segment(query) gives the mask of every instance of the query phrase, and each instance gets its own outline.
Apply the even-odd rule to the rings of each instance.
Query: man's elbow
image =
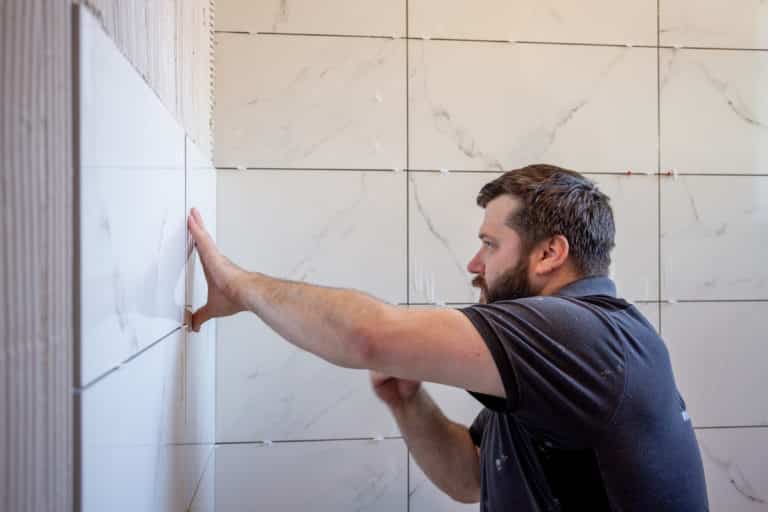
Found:
[[[476,483],[468,484],[461,489],[449,495],[454,501],[464,504],[473,504],[481,502],[481,491],[479,482]]]

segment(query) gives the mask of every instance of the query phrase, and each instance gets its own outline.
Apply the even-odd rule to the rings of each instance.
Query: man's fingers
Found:
[[[194,332],[199,332],[200,329],[203,323],[210,319],[210,316],[208,304],[206,304],[192,314],[191,321],[191,327]]]
[[[197,219],[199,218],[199,214],[195,215],[196,210],[194,208],[192,214],[189,218],[188,226],[201,257],[201,259],[206,260],[209,254],[216,251],[215,245],[209,234],[205,230],[201,223]]]
[[[191,210],[192,215],[199,226],[205,230],[205,225],[203,221],[202,216],[199,211],[195,208],[193,207]]]

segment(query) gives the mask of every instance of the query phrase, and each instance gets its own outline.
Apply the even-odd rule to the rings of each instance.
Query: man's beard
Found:
[[[527,261],[524,257],[516,266],[503,273],[492,287],[488,287],[488,285],[483,277],[479,275],[473,279],[472,285],[481,289],[481,303],[491,303],[499,300],[524,298],[535,295],[528,281],[528,266]]]

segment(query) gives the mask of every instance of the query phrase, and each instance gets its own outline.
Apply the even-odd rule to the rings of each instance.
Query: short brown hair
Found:
[[[509,171],[482,187],[477,197],[477,204],[484,208],[490,201],[503,194],[508,194],[520,200],[522,205],[510,215],[505,223],[519,233],[527,250],[532,249],[535,244],[551,236],[562,235],[569,241],[570,255],[577,269],[584,277],[608,274],[611,261],[610,252],[614,246],[615,228],[609,197],[600,191],[594,183],[577,172],[546,164],[537,164]]]

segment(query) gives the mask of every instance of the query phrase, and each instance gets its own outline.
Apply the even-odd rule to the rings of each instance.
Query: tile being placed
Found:
[[[744,51],[682,50],[662,49],[660,56],[661,96],[660,100],[661,148],[661,168],[683,173],[744,174],[768,174],[768,105],[764,100],[764,92],[768,87],[768,52]]]
[[[184,381],[181,361],[184,350],[182,331],[176,331],[149,348],[117,370],[79,392],[81,450],[79,454],[82,511],[148,511],[187,510],[213,449],[211,444],[179,444],[173,439],[185,421],[177,404]]]
[[[768,460],[765,456],[765,448],[768,444],[768,428],[740,428],[732,429],[698,430],[697,435],[705,470],[710,510],[717,511],[721,510],[726,511],[753,512],[764,511],[768,502]]]
[[[726,48],[757,48],[768,49],[768,4],[761,0],[744,0],[737,2],[729,2],[722,0],[661,0],[659,4],[660,24],[659,36],[661,45],[673,45]]]
[[[618,2],[607,0],[590,0],[579,2],[564,0],[541,2],[534,0],[515,1],[493,0],[472,1],[466,0],[411,0],[409,7],[409,31],[411,36],[422,37],[584,43],[635,44],[656,45],[657,14],[655,3],[642,1]]]
[[[499,177],[502,173],[410,173],[410,301],[418,303],[464,302],[471,303],[478,301],[478,291],[471,286],[472,276],[465,267],[481,245],[477,237],[484,217],[483,209],[476,205],[476,197],[483,185]],[[624,176],[592,174],[586,177],[596,182],[599,188],[610,197],[616,226],[616,246],[613,251],[611,272],[621,296],[633,300],[655,300],[658,294],[658,201],[657,178],[643,175],[628,177]]]
[[[216,31],[231,31],[328,34],[351,35],[405,36],[405,24],[406,0],[337,0],[318,2],[311,0],[291,0],[291,2],[274,0],[263,0],[256,2],[244,0],[217,0],[216,5]]]
[[[707,427],[750,425],[768,425],[768,399],[761,390],[768,370],[768,362],[764,354],[768,337],[765,333],[762,320],[768,312],[768,302],[695,303],[661,304],[662,334],[669,350],[678,386],[686,401],[694,426]]]
[[[407,507],[407,452],[401,439],[377,441],[348,441],[277,443],[266,447],[258,444],[224,445],[217,448],[216,495],[216,512],[239,512],[273,510],[296,512],[311,510],[319,512],[334,512],[341,511],[382,512],[405,511]]]
[[[77,164],[79,187],[79,317],[81,331],[78,386],[87,383],[180,325],[182,321],[184,285],[184,133],[154,93],[119,51],[85,7],[79,11],[79,72],[77,76],[79,92],[79,160]]]
[[[416,169],[506,170],[534,163],[546,162],[585,172],[633,171],[656,170],[658,154],[657,133],[656,50],[646,48],[588,47],[576,45],[516,45],[432,40],[411,42],[409,54],[410,100],[410,167]]]
[[[661,180],[661,243],[662,298],[680,300],[739,300],[768,299],[768,272],[764,264],[768,257],[768,176],[681,176]]]
[[[265,36],[219,33],[217,38],[215,123],[217,132],[217,143],[214,161],[217,167],[366,168],[402,169],[405,165],[405,41],[392,39],[283,36]]]

